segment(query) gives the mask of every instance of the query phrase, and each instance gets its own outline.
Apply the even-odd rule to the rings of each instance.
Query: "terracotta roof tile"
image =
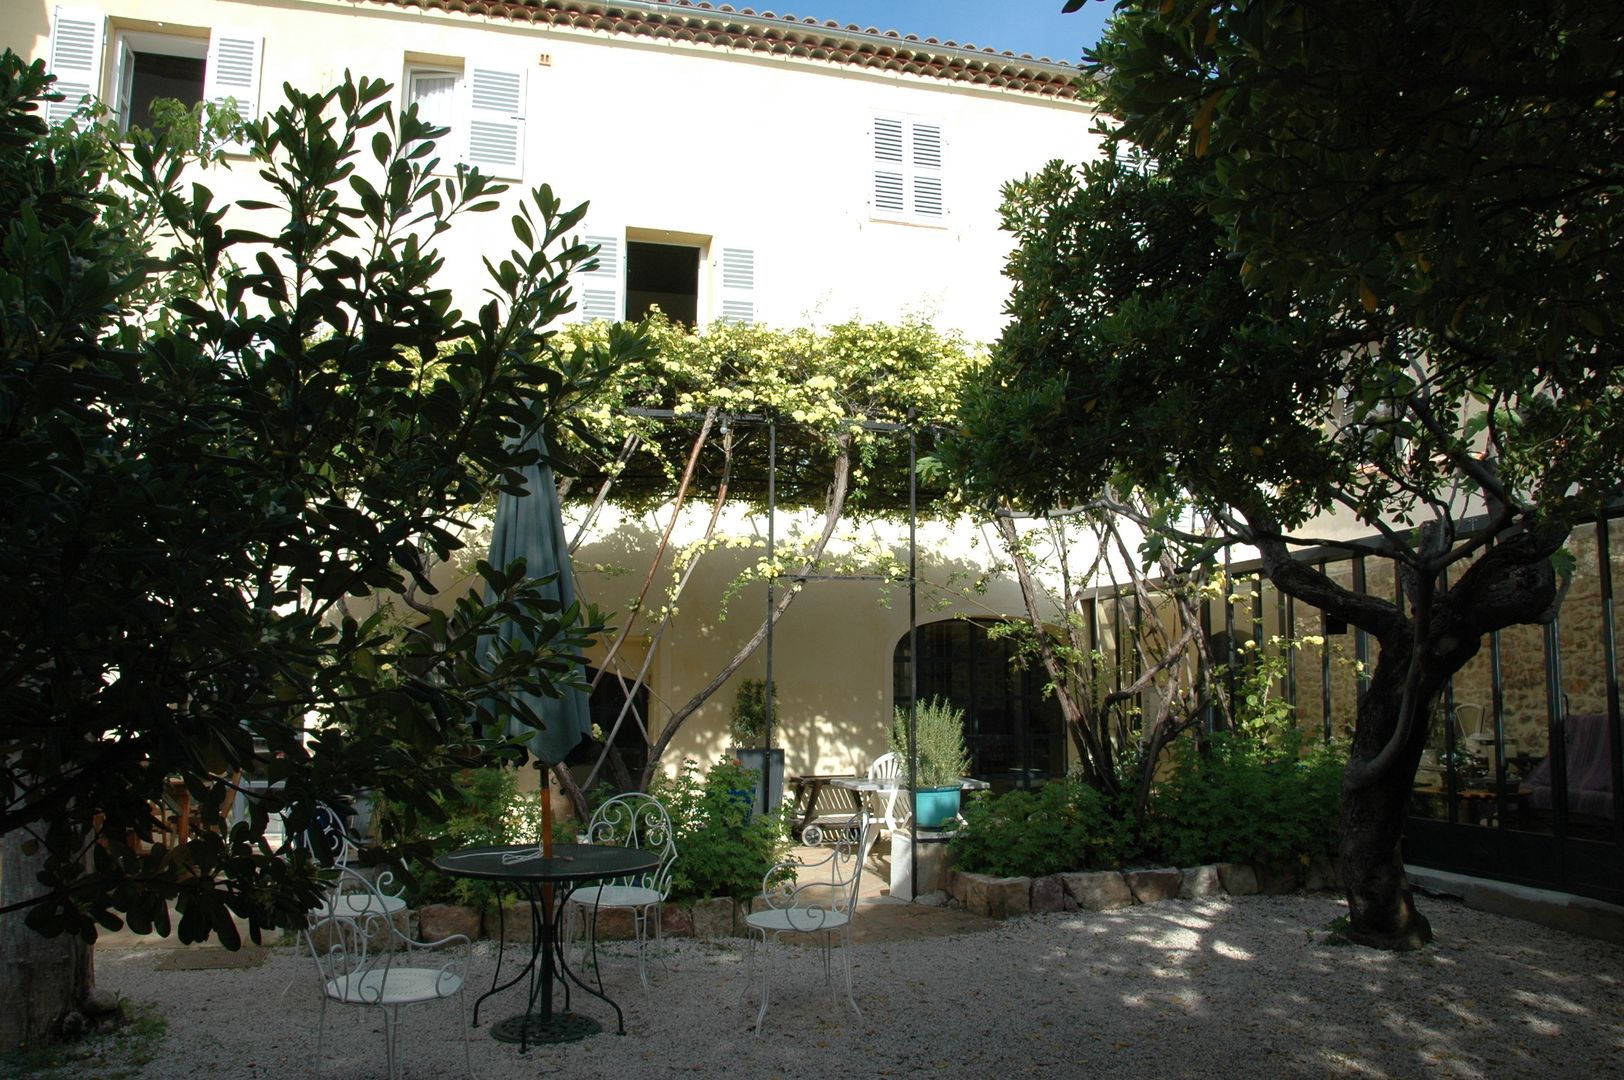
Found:
[[[435,10],[639,37],[699,42],[718,47],[801,56],[831,64],[900,71],[951,82],[1000,86],[1017,92],[1059,99],[1076,99],[1079,69],[1066,63],[933,38],[838,23],[693,0],[644,0],[634,3],[595,2],[591,0],[363,0],[380,5]]]

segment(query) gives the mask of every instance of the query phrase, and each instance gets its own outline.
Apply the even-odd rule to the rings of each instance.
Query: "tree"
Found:
[[[451,304],[434,241],[468,214],[494,210],[503,187],[476,173],[441,169],[432,141],[442,133],[408,110],[396,121],[386,83],[362,78],[314,95],[288,87],[283,105],[244,131],[265,196],[224,206],[194,176],[195,154],[164,139],[122,146],[93,118],[53,131],[38,116],[50,77],[6,52],[0,64],[0,470],[0,590],[0,832],[7,850],[35,860],[29,872],[5,877],[6,945],[26,950],[29,932],[91,942],[99,925],[239,943],[235,914],[250,930],[300,925],[320,886],[310,859],[275,852],[264,838],[269,816],[285,810],[297,831],[313,799],[372,789],[409,814],[434,815],[458,768],[512,755],[495,733],[537,717],[505,691],[556,694],[596,626],[547,599],[521,565],[480,568],[490,600],[474,590],[418,628],[401,632],[357,599],[428,586],[424,564],[457,549],[462,512],[494,487],[515,484],[535,452],[518,449],[529,430],[559,422],[563,409],[637,343],[622,333],[592,352],[559,354],[546,326],[569,308],[568,274],[590,255],[570,234],[586,208],[565,209],[545,185],[514,205],[511,255],[488,262],[492,299],[467,318]],[[27,1010],[2,1006],[4,1047],[41,1041],[81,983],[51,987]],[[154,818],[170,777],[184,783],[206,826],[181,843]],[[501,619],[518,621],[536,647],[479,652]],[[252,775],[268,785],[228,831],[220,807]],[[7,974],[28,968],[28,956],[11,955]]]
[[[1616,253],[1604,238],[1620,225],[1617,96],[1624,54],[1616,5],[1578,2],[1540,11],[1383,1],[1334,5],[1178,1],[1122,5],[1092,63],[1101,108],[1149,171],[1107,164],[1084,169],[1083,184],[1056,168],[1019,191],[1009,222],[1022,245],[1011,261],[1016,321],[1002,343],[998,384],[973,407],[965,466],[985,486],[1001,478],[1034,504],[1093,496],[1110,485],[1153,492],[1174,510],[1186,499],[1224,524],[1223,542],[1255,545],[1276,588],[1366,630],[1379,647],[1345,771],[1339,850],[1355,940],[1408,949],[1431,938],[1405,882],[1399,846],[1408,793],[1434,708],[1448,682],[1494,629],[1549,618],[1559,595],[1560,547],[1574,519],[1617,493],[1624,466],[1614,415],[1620,396]],[[1392,560],[1403,602],[1353,593],[1291,556],[1301,543],[1337,543],[1350,553]],[[1354,516],[1378,538],[1361,544],[1310,535],[1310,519],[1330,510]],[[1200,542],[1182,536],[1159,517],[1164,540]]]

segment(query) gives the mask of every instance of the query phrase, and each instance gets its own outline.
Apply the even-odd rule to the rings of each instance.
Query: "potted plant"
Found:
[[[945,699],[933,698],[916,706],[915,737],[918,755],[914,783],[914,813],[919,827],[938,828],[959,814],[961,791],[959,781],[968,772],[969,760],[964,738],[964,712]],[[890,736],[891,748],[904,764],[908,759],[908,711],[899,707],[895,709]]]
[[[760,679],[745,679],[738,685],[730,719],[730,729],[733,742],[732,755],[745,768],[754,772],[757,779],[751,802],[751,814],[775,810],[781,802],[785,767],[784,751],[766,746],[768,710],[765,681]],[[776,716],[777,695],[775,686],[773,695],[774,715]]]

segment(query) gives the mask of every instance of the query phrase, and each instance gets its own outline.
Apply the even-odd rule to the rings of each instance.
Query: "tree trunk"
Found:
[[[1432,939],[1431,925],[1415,906],[1403,866],[1402,839],[1416,769],[1426,742],[1428,723],[1450,677],[1477,654],[1486,635],[1512,625],[1537,623],[1553,616],[1561,592],[1549,557],[1566,540],[1567,526],[1555,522],[1501,533],[1449,586],[1442,584],[1447,552],[1410,567],[1395,563],[1406,605],[1349,590],[1310,565],[1293,559],[1276,524],[1254,511],[1247,516],[1269,579],[1281,592],[1341,618],[1376,638],[1379,652],[1369,685],[1361,701],[1343,784],[1339,844],[1342,880],[1349,905],[1350,939],[1361,944],[1396,950],[1419,949]]]
[[[1402,693],[1412,651],[1407,641],[1384,643],[1371,682],[1359,706],[1358,721],[1343,784],[1339,834],[1340,872],[1349,908],[1349,939],[1358,944],[1404,952],[1421,948],[1433,939],[1430,923],[1416,908],[1403,866],[1402,841],[1414,774],[1426,742],[1428,724],[1424,720],[1414,723],[1387,769],[1368,775],[1355,765],[1375,760],[1399,728]],[[1430,717],[1441,684],[1428,680],[1418,702],[1418,717]]]
[[[81,1003],[93,983],[93,947],[71,934],[47,939],[25,926],[26,909],[0,915],[0,1053],[35,1048],[61,1039],[63,1032],[63,1019]],[[43,847],[32,856],[21,850],[27,833],[18,830],[0,840],[0,908],[27,900],[38,891],[37,876],[46,858]]]

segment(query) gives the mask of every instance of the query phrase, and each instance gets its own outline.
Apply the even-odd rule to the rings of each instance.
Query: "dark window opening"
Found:
[[[627,321],[643,319],[655,305],[672,320],[691,327],[697,324],[699,264],[699,248],[693,247],[632,241],[627,244],[626,263]]]
[[[152,124],[151,106],[159,99],[175,99],[190,108],[203,100],[205,67],[205,59],[148,52],[130,52],[129,59],[126,128],[150,128]]]
[[[646,685],[637,687],[618,729],[614,726],[627,701],[625,689],[630,687],[630,680],[623,689],[620,679],[611,675],[603,678],[591,695],[589,705],[591,724],[607,738],[613,732],[613,742],[626,771],[626,785],[617,777],[612,762],[606,761],[593,783],[594,787],[606,783],[620,790],[634,790],[648,759],[648,743],[643,733],[648,721],[649,693]],[[604,743],[589,734],[565,758],[578,782],[584,782],[603,750]],[[585,672],[588,681],[596,677],[597,670],[589,668]]]
[[[941,697],[965,711],[966,744],[971,757],[971,776],[991,782],[996,790],[1034,787],[1064,772],[1063,722],[1058,702],[1042,692],[1046,681],[1040,672],[1014,667],[1015,646],[1009,641],[989,636],[986,627],[974,621],[952,620],[918,627],[921,657],[918,678],[920,701]],[[894,650],[894,702],[905,711],[909,707],[909,638],[905,633]]]

